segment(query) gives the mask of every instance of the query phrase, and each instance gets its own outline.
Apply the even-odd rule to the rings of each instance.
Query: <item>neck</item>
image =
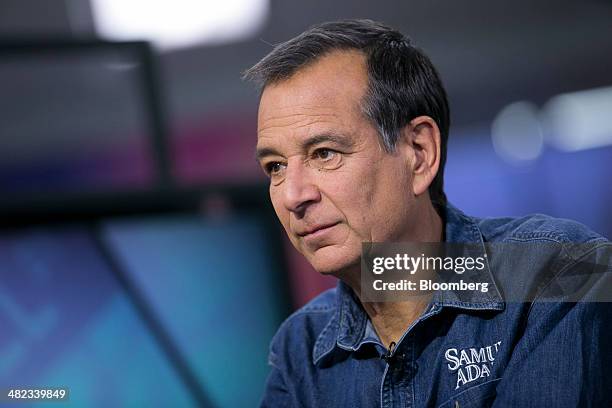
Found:
[[[415,300],[396,302],[366,302],[362,304],[372,323],[383,345],[388,346],[393,342],[398,343],[402,336],[407,330],[413,322],[417,320],[427,307],[431,297],[429,296]]]
[[[383,344],[387,346],[392,342],[398,343],[400,339],[413,322],[417,320],[427,307],[431,299],[431,294],[424,296],[415,296],[414,300],[394,302],[361,302]],[[439,242],[443,240],[443,221],[429,202],[422,215],[418,217],[419,222],[416,226],[416,232],[411,240],[421,242]],[[343,279],[353,290],[356,294],[360,294],[360,271],[350,275],[351,279]]]

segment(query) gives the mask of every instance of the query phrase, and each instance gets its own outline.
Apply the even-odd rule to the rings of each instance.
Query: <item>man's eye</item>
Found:
[[[335,150],[327,148],[320,148],[315,150],[311,153],[309,161],[312,167],[324,170],[333,170],[339,168],[343,163],[343,154]]]
[[[268,175],[275,175],[281,172],[282,168],[282,164],[279,162],[272,162],[267,164],[266,164],[265,168]]]
[[[314,153],[314,157],[317,159],[324,161],[329,161],[335,159],[338,154],[339,153],[330,149],[322,148],[324,149],[317,149]]]

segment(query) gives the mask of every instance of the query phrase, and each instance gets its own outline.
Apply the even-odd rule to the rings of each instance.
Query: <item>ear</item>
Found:
[[[441,139],[439,127],[431,117],[427,116],[420,116],[415,118],[403,128],[401,136],[410,158],[409,163],[413,179],[412,184],[413,192],[417,197],[427,191],[430,185],[437,174],[440,165],[441,145]]]

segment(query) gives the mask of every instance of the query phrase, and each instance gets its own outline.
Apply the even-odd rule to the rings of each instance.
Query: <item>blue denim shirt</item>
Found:
[[[343,282],[320,295],[289,317],[281,326],[271,343],[269,358],[271,369],[262,402],[263,407],[549,407],[612,407],[612,376],[606,369],[612,366],[612,333],[606,331],[612,324],[612,303],[594,302],[538,302],[554,286],[546,276],[534,276],[533,268],[520,267],[521,262],[553,275],[570,274],[571,269],[587,256],[610,256],[610,242],[578,223],[537,215],[520,218],[478,219],[467,216],[448,204],[445,216],[446,241],[483,244],[494,242],[552,244],[553,251],[533,251],[521,259],[490,258],[480,278],[491,283],[487,293],[477,291],[459,294],[452,292],[435,292],[429,305],[418,319],[412,323],[387,359],[381,359],[388,351],[379,339],[368,317],[353,291]],[[518,288],[534,291],[534,302],[508,302],[502,295]],[[610,273],[606,273],[589,290],[609,290]]]

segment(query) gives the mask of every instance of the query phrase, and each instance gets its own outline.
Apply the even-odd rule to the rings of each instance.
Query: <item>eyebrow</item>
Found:
[[[331,142],[343,148],[350,148],[353,144],[349,138],[333,133],[322,133],[324,134],[315,135],[306,139],[302,144],[301,149],[305,152],[314,146],[326,142]],[[256,160],[258,161],[267,156],[277,155],[282,156],[275,148],[262,147],[264,148],[257,148],[255,156]]]
[[[272,148],[257,148],[255,156],[256,161],[260,162],[262,158],[269,156],[276,156],[274,155],[280,156],[280,153],[276,150]]]

